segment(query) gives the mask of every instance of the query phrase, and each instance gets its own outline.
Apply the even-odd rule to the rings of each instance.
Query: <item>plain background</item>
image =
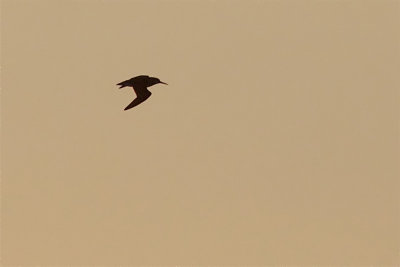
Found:
[[[399,265],[399,109],[399,1],[102,1],[34,1],[2,0],[1,5],[1,107],[2,123],[1,240],[2,264],[9,265],[253,265],[294,264],[301,265]],[[131,88],[117,89],[116,83],[140,74],[155,76],[170,84],[151,87],[152,97],[134,109],[123,111],[135,96]]]

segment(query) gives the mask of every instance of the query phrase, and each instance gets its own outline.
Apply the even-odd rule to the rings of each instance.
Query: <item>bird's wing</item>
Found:
[[[137,96],[124,110],[127,110],[136,106],[143,102],[151,96],[151,92],[145,87],[139,87],[137,85],[135,89],[134,87],[134,90]]]
[[[135,98],[127,107],[126,106],[124,110],[127,110],[132,108],[136,106],[145,101],[148,97],[146,98]]]
[[[151,92],[149,91],[145,85],[137,84],[133,86],[133,90],[134,90],[138,98],[145,98],[147,99],[151,94]]]

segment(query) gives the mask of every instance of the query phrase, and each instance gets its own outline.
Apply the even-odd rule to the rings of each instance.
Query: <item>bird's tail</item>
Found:
[[[121,82],[117,84],[117,85],[121,86],[118,88],[120,89],[124,87],[128,86],[128,80]]]

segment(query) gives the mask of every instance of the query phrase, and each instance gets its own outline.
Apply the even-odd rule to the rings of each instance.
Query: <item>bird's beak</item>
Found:
[[[160,81],[161,84],[169,85],[167,83],[163,82]]]

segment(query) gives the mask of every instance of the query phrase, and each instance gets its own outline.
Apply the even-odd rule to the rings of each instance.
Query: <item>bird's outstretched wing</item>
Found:
[[[148,97],[146,98],[136,98],[123,110],[127,110],[136,106],[145,101]]]
[[[137,86],[133,88],[137,96],[124,110],[127,110],[136,106],[148,99],[151,95],[151,92],[145,87]]]

